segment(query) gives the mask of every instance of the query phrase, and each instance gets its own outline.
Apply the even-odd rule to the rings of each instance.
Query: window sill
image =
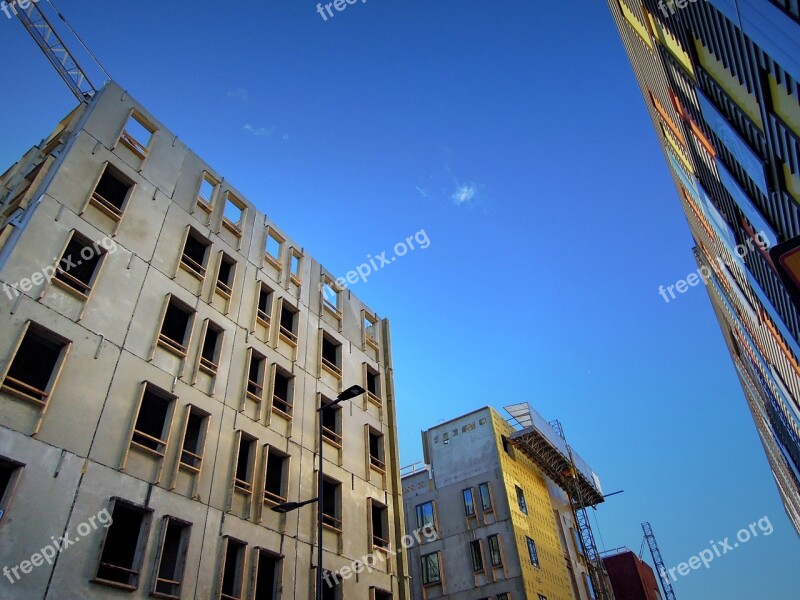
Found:
[[[270,255],[265,253],[264,258],[265,262],[271,265],[279,271],[282,271],[282,266],[279,261],[280,260]]]
[[[338,379],[342,379],[342,374],[341,369],[335,366],[328,364],[323,358],[322,363],[322,369],[327,372],[331,375]]]
[[[324,309],[338,320],[342,320],[342,312],[337,308],[331,304],[327,300],[323,300]]]
[[[163,348],[167,351],[181,358],[186,358],[187,354],[187,349],[181,345],[174,341],[160,335],[158,340],[157,345]]]
[[[59,278],[59,275],[66,275],[62,272],[57,270],[56,275],[51,280],[55,286],[75,296],[83,301],[88,301],[91,291],[91,287],[87,286],[81,282],[80,285],[85,286],[87,292],[83,292],[70,283]]]
[[[137,156],[143,160],[148,156],[148,149],[143,146],[125,131],[124,130],[120,138],[120,142],[129,149]]]
[[[229,220],[223,217],[222,225],[227,229],[234,235],[239,238],[242,236],[242,231],[240,227]]]
[[[277,407],[273,406],[272,408],[272,412],[288,420],[292,420],[293,419],[292,415]]]
[[[205,269],[201,272],[195,268],[185,263],[182,258],[180,264],[180,268],[187,272],[191,275],[196,278],[202,283],[205,278]]]
[[[46,404],[49,394],[43,392],[42,394],[44,397],[40,399],[21,391],[11,387],[4,381],[0,388],[0,392],[4,392],[17,398],[33,404],[42,409]],[[18,383],[22,385],[27,385],[20,382]]]
[[[297,347],[298,343],[297,336],[291,333],[286,333],[282,327],[279,335],[280,339],[281,339],[293,347]]]
[[[124,206],[118,208],[110,202],[95,192],[90,198],[90,204],[97,209],[113,220],[118,222],[120,221],[125,207]]]
[[[134,591],[138,589],[138,585],[132,585],[94,577],[96,578],[89,580],[93,583],[124,590],[129,591]]]

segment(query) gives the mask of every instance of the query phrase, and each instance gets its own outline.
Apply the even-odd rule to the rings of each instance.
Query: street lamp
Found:
[[[318,421],[319,466],[318,473],[318,491],[317,498],[299,502],[287,502],[272,507],[273,511],[284,514],[311,503],[317,502],[317,526],[318,530],[317,553],[316,589],[315,596],[316,600],[322,600],[322,592],[323,572],[322,568],[323,554],[323,503],[324,499],[323,450],[323,425],[322,412],[334,406],[363,394],[366,390],[358,385],[353,385],[342,392],[332,401],[316,409],[319,414]]]

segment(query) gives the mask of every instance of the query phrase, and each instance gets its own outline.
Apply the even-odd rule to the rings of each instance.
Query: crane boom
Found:
[[[643,531],[658,573],[658,577],[660,581],[666,600],[677,600],[668,576],[663,559],[651,526],[649,522],[644,522],[642,526]]]
[[[28,8],[23,9],[17,5],[15,11],[20,21],[79,101],[84,102],[89,100],[97,91],[86,74],[44,14],[35,2],[30,2]]]

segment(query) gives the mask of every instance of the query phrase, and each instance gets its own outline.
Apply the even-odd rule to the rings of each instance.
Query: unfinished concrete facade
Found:
[[[5,599],[62,598],[243,598],[296,600],[314,598],[317,523],[314,504],[282,515],[269,509],[283,502],[316,498],[318,407],[352,384],[360,384],[369,392],[324,414],[325,438],[324,569],[334,571],[376,552],[374,566],[324,592],[325,598],[408,598],[405,558],[383,550],[403,536],[389,326],[348,291],[335,289],[334,277],[117,85],[112,83],[66,118],[51,136],[35,147],[0,178],[0,312],[0,544],[0,597]],[[74,542],[47,551],[43,549],[65,535]]]
[[[402,480],[404,508],[407,532],[434,530],[436,536],[415,536],[422,539],[409,549],[409,570],[412,578],[411,595],[414,600],[426,600],[445,597],[457,600],[573,600],[590,600],[590,581],[567,496],[530,460],[507,440],[516,430],[494,409],[488,407],[464,415],[423,432],[424,466],[405,469]]]

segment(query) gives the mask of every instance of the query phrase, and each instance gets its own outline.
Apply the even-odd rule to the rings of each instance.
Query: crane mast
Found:
[[[677,600],[668,576],[663,559],[651,526],[649,522],[642,523],[642,528],[653,559],[664,594],[665,600]]]

